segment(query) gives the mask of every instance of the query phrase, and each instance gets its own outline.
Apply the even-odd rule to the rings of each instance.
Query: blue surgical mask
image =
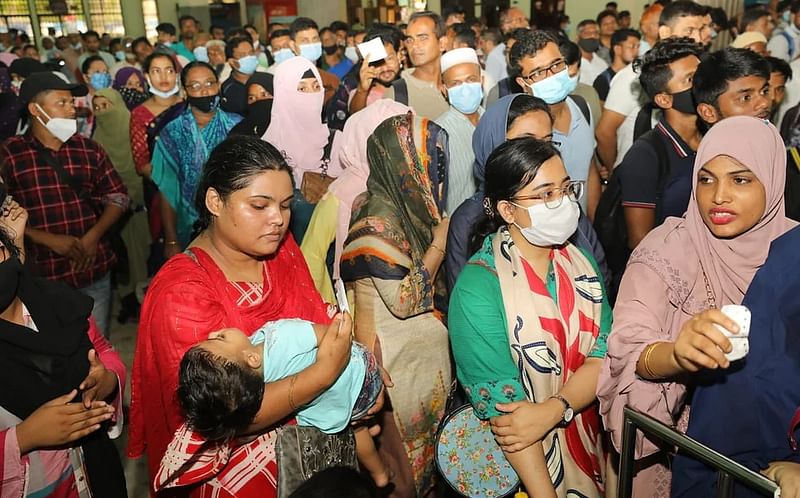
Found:
[[[464,83],[447,90],[449,103],[460,112],[464,114],[472,114],[478,110],[483,98],[483,92],[481,83]]]
[[[791,19],[791,14],[790,10],[786,10],[782,15],[782,19],[786,24],[790,23]]]
[[[204,62],[209,63],[210,61],[207,48],[204,46],[199,46],[194,48],[193,53],[196,61]]]
[[[126,55],[125,51],[120,50],[115,52],[115,57],[117,61],[125,61],[126,59]]]
[[[312,62],[316,62],[320,58],[322,54],[322,45],[320,41],[315,43],[305,44],[299,46],[300,50],[300,55],[305,58]]]
[[[278,64],[294,57],[294,53],[289,48],[285,48],[277,51],[273,54],[275,62],[275,64]]]
[[[550,105],[561,102],[574,90],[574,86],[569,76],[568,70],[566,68],[560,72],[531,85],[524,83],[531,88],[533,95],[540,98]]]
[[[250,55],[238,59],[237,61],[239,65],[238,71],[246,75],[252,75],[256,70],[258,63],[258,58],[254,55]]]
[[[91,75],[90,80],[91,86],[96,90],[104,89],[110,87],[112,80],[110,74],[102,72],[98,72]]]

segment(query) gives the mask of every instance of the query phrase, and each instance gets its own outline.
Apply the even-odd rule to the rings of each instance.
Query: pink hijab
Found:
[[[687,292],[701,302],[705,302],[707,294],[702,274],[707,276],[718,307],[728,304],[740,304],[756,272],[766,260],[772,242],[797,224],[785,216],[784,193],[786,169],[786,149],[777,129],[767,121],[752,117],[738,116],[725,119],[714,125],[701,141],[694,167],[692,195],[684,219],[670,218],[643,241],[631,257],[631,261],[637,260],[638,253],[653,251],[678,270],[682,281],[694,284],[692,289],[672,289],[683,294]],[[703,221],[696,201],[696,180],[699,170],[710,161],[720,155],[732,157],[750,169],[763,184],[766,192],[766,204],[764,214],[756,225],[748,231],[732,239],[719,239],[713,236]],[[688,258],[686,248],[692,246],[695,253]]]
[[[367,155],[367,139],[382,122],[391,117],[414,111],[407,106],[388,99],[383,99],[377,101],[358,112],[350,116],[346,122],[342,133],[341,144],[338,160],[344,171],[329,187],[329,191],[333,193],[339,200],[338,221],[335,244],[335,258],[333,267],[334,279],[339,279],[339,264],[345,240],[348,234],[353,203],[358,195],[365,192],[370,170]]]
[[[306,59],[298,56],[285,61],[279,65],[274,77],[274,97],[270,124],[262,138],[283,152],[292,168],[297,188],[301,187],[302,177],[305,171],[321,172],[320,168],[325,147],[329,138],[329,131],[326,125],[322,123],[322,113],[324,98],[324,91],[319,73],[316,67]],[[320,91],[315,93],[305,93],[298,91],[297,87],[303,76],[309,69],[320,83]],[[337,176],[339,167],[331,167],[330,176]]]

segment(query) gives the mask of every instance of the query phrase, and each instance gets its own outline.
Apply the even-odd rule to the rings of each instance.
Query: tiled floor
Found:
[[[121,437],[115,441],[121,456],[125,472],[129,498],[148,498],[148,480],[145,459],[127,459],[125,449],[127,442],[127,426]],[[120,354],[128,369],[129,379],[131,369],[136,340],[137,325],[129,323],[121,326],[113,317],[112,322],[111,341]],[[129,406],[130,392],[130,379],[128,383],[125,394],[125,407]]]

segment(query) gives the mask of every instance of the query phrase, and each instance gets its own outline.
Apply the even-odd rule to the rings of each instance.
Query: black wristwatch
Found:
[[[564,427],[568,425],[572,421],[574,417],[574,411],[568,401],[563,397],[559,395],[553,395],[550,399],[556,399],[562,403],[564,407],[564,410],[562,415],[562,419],[559,424],[559,426]]]

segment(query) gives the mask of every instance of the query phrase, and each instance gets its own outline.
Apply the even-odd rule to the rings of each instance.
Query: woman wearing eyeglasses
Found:
[[[187,97],[188,106],[182,113],[168,124],[158,136],[153,154],[151,179],[157,186],[165,201],[161,203],[165,244],[165,256],[169,258],[181,252],[191,240],[193,226],[198,217],[194,204],[195,193],[202,168],[212,150],[226,138],[232,128],[241,120],[241,116],[223,111],[219,108],[220,88],[216,73],[209,64],[202,62],[193,62],[182,68],[181,82]]]
[[[603,496],[605,458],[595,398],[595,389],[611,325],[611,310],[607,303],[603,279],[591,255],[567,241],[577,228],[583,183],[571,180],[557,149],[552,144],[531,138],[517,138],[500,145],[489,157],[486,166],[485,205],[489,218],[475,230],[474,240],[482,240],[482,246],[464,268],[451,295],[449,314],[450,339],[459,378],[478,417],[491,420],[495,438],[527,489],[538,496]]]

